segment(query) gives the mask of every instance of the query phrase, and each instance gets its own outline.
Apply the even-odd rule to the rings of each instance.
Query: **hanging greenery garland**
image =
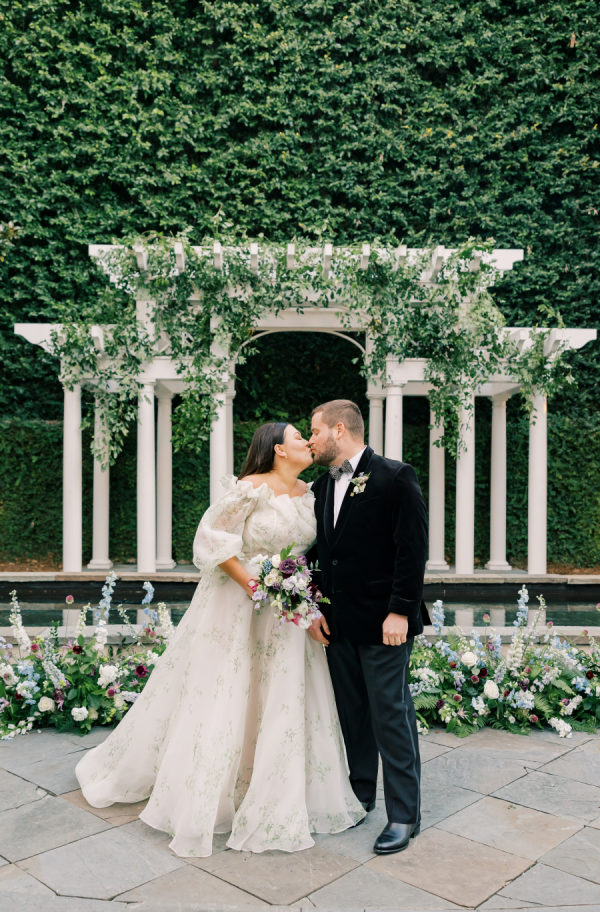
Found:
[[[261,242],[259,256],[251,258],[249,241],[223,237],[219,243],[222,262],[215,266],[213,240],[193,248],[188,235],[175,239],[152,235],[125,239],[101,258],[101,266],[111,279],[97,303],[83,315],[73,306],[63,308],[63,329],[53,335],[54,352],[61,358],[61,381],[69,388],[80,382],[92,388],[107,431],[93,440],[94,454],[105,463],[113,463],[136,419],[142,372],[156,355],[170,355],[185,386],[174,415],[173,440],[176,449],[189,446],[198,450],[207,440],[218,396],[223,392],[230,363],[242,363],[261,315],[291,308],[303,313],[315,307],[336,307],[343,328],[356,330],[356,317],[373,342],[360,370],[367,379],[386,378],[386,359],[426,359],[424,381],[432,386],[429,397],[436,423],[444,429],[440,442],[453,454],[460,448],[459,420],[473,409],[473,393],[494,374],[509,372],[522,386],[527,406],[536,390],[550,394],[565,378],[559,351],[549,361],[543,347],[548,330],[539,330],[530,346],[520,352],[504,329],[504,320],[489,291],[498,273],[492,257],[493,242],[472,239],[442,259],[436,272],[432,265],[433,247],[410,257],[374,240],[366,268],[361,268],[362,245],[333,249],[329,268],[323,268],[322,249],[307,241],[295,241],[293,268],[288,267],[286,246]]]

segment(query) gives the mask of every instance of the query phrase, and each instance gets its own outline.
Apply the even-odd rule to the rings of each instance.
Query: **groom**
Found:
[[[381,457],[364,444],[364,423],[357,404],[343,399],[327,402],[313,409],[310,444],[316,463],[330,467],[314,484],[319,586],[332,603],[322,607],[326,616],[314,622],[308,633],[317,641],[325,645],[348,758],[352,788],[367,811],[375,807],[379,754],[382,759],[384,792],[388,823],[375,841],[374,850],[378,855],[402,851],[420,831],[420,762],[415,712],[408,686],[408,668],[413,639],[429,621],[422,594],[427,545],[427,516],[424,502],[414,469],[408,464]]]

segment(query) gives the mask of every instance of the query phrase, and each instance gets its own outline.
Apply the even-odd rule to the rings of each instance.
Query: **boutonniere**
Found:
[[[370,476],[370,473],[364,473],[350,479],[353,486],[350,496],[363,493],[365,489],[366,484]]]

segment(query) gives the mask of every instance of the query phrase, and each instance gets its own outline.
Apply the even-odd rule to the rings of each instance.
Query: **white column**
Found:
[[[470,607],[455,608],[455,610],[455,615],[454,624],[464,630],[467,634],[474,627],[474,609]]]
[[[427,563],[427,570],[434,571],[447,571],[449,567],[445,559],[445,456],[445,450],[434,443],[443,436],[443,429],[440,425],[436,425],[436,419],[434,414],[431,410],[430,417],[429,465],[429,559]]]
[[[64,389],[63,454],[63,556],[62,565],[63,571],[78,572],[82,571],[82,449],[81,426],[81,386],[77,383],[72,390]]]
[[[225,407],[227,427],[227,447],[226,470],[226,474],[233,474],[234,468],[234,442],[233,427],[234,423],[233,414],[233,400],[236,394],[235,387],[235,376],[232,372],[228,386],[225,392]]]
[[[102,446],[104,453],[102,458],[94,457],[93,468],[93,527],[92,558],[87,565],[89,569],[98,570],[107,570],[112,568],[113,564],[109,557],[109,495],[110,479],[108,463],[108,431],[99,402],[97,399],[95,405],[94,434],[96,444]]]
[[[156,527],[155,444],[154,395],[154,382],[144,383],[140,391],[138,403],[137,454],[137,571],[152,573],[156,571]]]
[[[486,565],[487,569],[497,571],[508,571],[512,568],[506,561],[506,499],[507,489],[506,466],[506,403],[509,397],[508,393],[492,397],[491,459],[491,478],[490,482],[491,492],[490,515],[490,559]]]
[[[210,432],[210,500],[211,504],[220,498],[223,493],[223,488],[220,482],[223,475],[227,473],[228,459],[228,429],[226,400],[225,391],[216,397],[215,414]]]
[[[547,570],[547,460],[547,406],[546,397],[541,393],[536,393],[533,398],[529,432],[529,475],[528,498],[528,574],[545,574]]]
[[[456,472],[456,545],[455,570],[457,575],[471,575],[474,571],[474,506],[475,484],[475,415],[473,410],[462,410],[459,427],[460,438],[462,445],[457,459]]]
[[[156,479],[156,539],[157,545],[156,552],[156,569],[172,569],[177,565],[172,557],[172,421],[171,423],[173,393],[163,387],[157,387],[158,406],[157,413],[157,442]]]
[[[402,437],[403,425],[403,384],[395,384],[386,387],[385,443],[385,457],[402,461],[403,443]]]
[[[506,609],[502,608],[490,608],[491,622],[491,626],[495,628],[504,627],[506,626]]]
[[[383,387],[372,384],[369,384],[367,390],[367,397],[369,401],[369,433],[368,442],[370,447],[379,455],[383,454],[384,444],[384,420],[383,411],[385,395]]]

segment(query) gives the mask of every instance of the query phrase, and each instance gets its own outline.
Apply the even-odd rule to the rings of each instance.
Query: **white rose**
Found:
[[[38,703],[38,709],[42,712],[51,712],[55,710],[55,701],[47,696],[43,696]]]
[[[71,714],[75,722],[76,721],[84,721],[88,716],[88,712],[87,708],[83,707],[75,707],[71,710]]]
[[[483,688],[485,696],[491,699],[497,699],[499,696],[499,689],[496,683],[492,680],[487,680],[485,683]]]
[[[0,667],[0,678],[2,678],[7,685],[14,685],[17,679],[14,673],[12,666],[8,664],[2,664]]]
[[[106,664],[101,667],[98,680],[98,685],[103,688],[115,681],[118,675],[118,668],[116,665]]]
[[[461,657],[462,663],[468,667],[472,667],[477,664],[477,659],[476,655],[472,652],[466,651]]]
[[[280,577],[279,573],[275,570],[271,570],[264,578],[264,584],[267,586],[272,586],[280,581]]]
[[[281,560],[281,558],[279,554],[274,554],[270,559],[272,565],[275,569],[279,568]]]

